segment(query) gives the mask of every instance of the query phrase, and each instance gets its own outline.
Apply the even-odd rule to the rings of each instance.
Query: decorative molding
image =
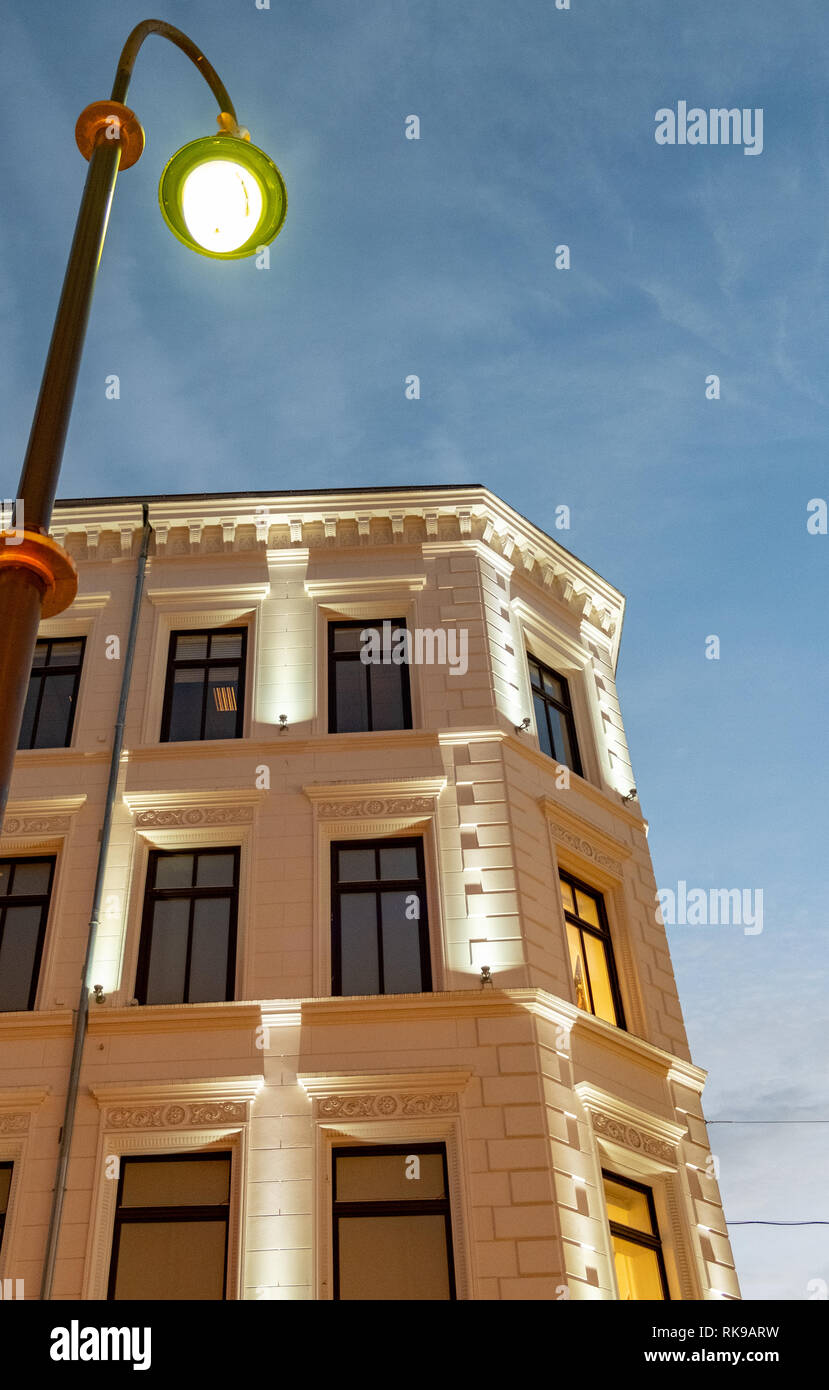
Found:
[[[248,1117],[246,1103],[234,1101],[214,1101],[185,1105],[179,1104],[112,1107],[104,1113],[104,1123],[108,1129],[166,1129],[199,1126],[230,1125],[244,1122]]]
[[[117,1129],[175,1128],[197,1126],[237,1125],[249,1119],[249,1107],[265,1082],[262,1073],[238,1077],[221,1077],[188,1081],[160,1081],[152,1083],[103,1083],[89,1087],[104,1115],[105,1125]]]
[[[624,875],[621,862],[602,851],[597,849],[587,840],[549,819],[550,830],[554,838],[597,866],[608,870],[620,878]]]
[[[459,1095],[473,1074],[467,1069],[436,1069],[428,1072],[311,1074],[299,1074],[296,1079],[312,1100],[314,1116],[319,1121],[341,1121],[364,1120],[395,1121],[451,1116],[459,1114]]]
[[[27,1132],[29,1128],[31,1117],[31,1111],[0,1113],[0,1136],[15,1135]]]
[[[138,812],[135,816],[136,829],[148,828],[189,827],[220,825],[244,824],[252,822],[254,817],[254,808],[248,805],[205,808],[154,809]]]
[[[157,1035],[184,1032],[188,1034],[232,1030],[253,1035],[263,1016],[257,1003],[228,1001],[223,1003],[131,1006],[127,1005],[119,1007],[94,1006],[90,1012],[88,1025],[90,1034],[102,1035],[148,1034]],[[129,1096],[134,1095],[134,1088],[129,1088]]]
[[[594,1131],[601,1136],[612,1141],[641,1152],[648,1156],[675,1164],[676,1160],[675,1145],[666,1140],[658,1139],[638,1129],[633,1125],[619,1121],[599,1110],[590,1110]]]
[[[574,1088],[589,1114],[595,1135],[677,1169],[679,1161],[677,1147],[687,1134],[686,1127],[636,1107],[587,1082],[577,1082]]]
[[[212,827],[247,825],[253,823],[256,806],[266,793],[260,790],[231,788],[226,790],[207,790],[179,792],[147,792],[125,793],[123,799],[133,818],[137,830]]]
[[[374,1118],[389,1119],[457,1113],[459,1106],[457,1093],[405,1094],[388,1094],[327,1095],[317,1099],[315,1103],[315,1112],[319,1119],[344,1118]]]
[[[83,806],[87,800],[86,793],[78,796],[56,797],[10,802],[3,826],[3,837],[65,834],[71,828],[71,819]]]
[[[632,855],[632,848],[616,837],[601,829],[569,808],[565,809],[560,801],[545,795],[538,799],[540,807],[545,816],[554,845],[556,841],[568,847],[581,857],[621,879],[624,874],[623,861]]]
[[[319,820],[358,819],[362,821],[371,821],[430,816],[436,814],[438,798],[446,785],[445,775],[425,778],[399,779],[382,782],[344,782],[306,785],[302,789],[314,806]]]
[[[362,1114],[384,1117],[453,1113],[457,1111],[457,1096],[466,1086],[473,1073],[467,1068],[436,1068],[425,1072],[417,1070],[381,1073],[305,1073],[297,1075],[297,1081],[311,1098],[321,1104],[330,1100],[332,1107],[326,1115]],[[369,1109],[347,1110],[352,1103]]]
[[[396,817],[414,815],[426,815],[434,812],[434,802],[433,798],[417,797],[388,797],[363,800],[329,801],[318,803],[317,810],[321,819],[340,819],[344,817],[351,817],[356,819]]]
[[[333,578],[306,578],[304,582],[306,596],[325,602],[332,600],[343,600],[347,597],[366,594],[379,598],[390,594],[394,596],[422,591],[426,586],[427,578],[425,574],[380,575],[358,576],[342,573]]]
[[[260,604],[270,595],[270,582],[234,583],[229,581],[225,584],[147,589],[146,596],[153,605],[161,609],[174,609],[180,606],[198,605],[201,611],[209,610],[213,621],[233,620],[239,616],[237,605],[246,611]]]

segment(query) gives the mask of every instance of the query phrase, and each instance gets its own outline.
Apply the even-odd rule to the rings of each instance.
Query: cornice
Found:
[[[3,841],[38,836],[50,837],[67,833],[71,826],[72,817],[82,808],[87,799],[86,793],[75,796],[56,796],[47,798],[17,799],[9,802],[3,826],[2,837]]]
[[[147,589],[145,595],[154,606],[166,609],[186,608],[194,606],[251,608],[261,604],[270,595],[270,583],[266,580],[261,582],[211,584]]]
[[[261,1072],[239,1076],[225,1076],[184,1080],[178,1079],[147,1082],[103,1082],[88,1087],[100,1108],[124,1102],[146,1103],[195,1102],[222,1099],[232,1101],[252,1101],[264,1085],[264,1076]]]
[[[299,756],[324,751],[332,756],[339,752],[372,751],[433,747],[439,755],[440,731],[417,730],[372,731],[357,733],[326,733],[312,736],[292,733],[280,734],[277,725],[272,739],[261,738],[209,740],[199,744],[199,759],[238,757],[242,754],[253,757],[292,753]],[[126,756],[130,763],[180,759],[192,763],[193,756],[192,745],[185,742],[142,745],[131,748]]]
[[[601,1137],[670,1162],[676,1162],[675,1147],[687,1136],[687,1127],[631,1104],[589,1082],[577,1082],[574,1087],[590,1115],[594,1130]]]
[[[212,789],[124,792],[123,801],[133,818],[137,830],[149,829],[190,828],[252,823],[256,806],[267,797],[267,791],[247,787],[241,788]]]
[[[418,593],[426,587],[427,579],[426,574],[370,575],[357,577],[341,574],[333,578],[305,578],[304,587],[307,596],[326,603],[338,599],[342,601],[363,594],[381,598],[386,590],[390,596],[406,593]],[[361,553],[360,557],[364,563],[365,556]]]
[[[45,1038],[68,1037],[72,1035],[74,1018],[73,1011],[69,1009],[42,1011],[14,1011],[0,1014],[0,1042],[20,1042],[39,1041]]]
[[[632,847],[573,810],[570,805],[565,806],[562,801],[543,794],[538,801],[553,838],[582,856],[598,867],[607,869],[618,877],[622,877],[624,861],[632,855]]]
[[[225,1030],[249,1031],[252,1037],[261,1019],[260,1007],[257,1003],[228,1001],[214,1004],[191,1004],[126,1006],[115,1008],[93,1005],[89,1012],[88,1030],[91,1035],[192,1033]]]
[[[305,785],[302,790],[315,807],[318,816],[323,819],[336,819],[344,816],[370,818],[418,814],[429,815],[435,813],[438,798],[448,782],[445,776],[410,778],[404,777],[366,781],[340,781],[329,783],[316,783]]]
[[[437,1067],[428,1070],[418,1069],[374,1073],[345,1071],[341,1072],[305,1072],[297,1074],[297,1081],[311,1097],[317,1098],[335,1093],[353,1094],[358,1093],[376,1094],[391,1090],[430,1091],[437,1085],[442,1089],[449,1091],[462,1091],[474,1073],[468,1068]]]
[[[0,1088],[0,1111],[30,1111],[39,1108],[43,1103],[51,1090],[50,1086],[40,1087],[21,1087],[6,1087]]]
[[[466,1086],[472,1074],[468,1069],[436,1068],[430,1071],[404,1071],[384,1073],[298,1073],[297,1080],[312,1100],[315,1116],[323,1120],[379,1119],[384,1120],[448,1116],[458,1114],[460,1093]]]
[[[108,750],[87,750],[75,747],[64,748],[17,750],[15,754],[15,770],[23,775],[27,768],[53,764],[57,769],[63,764],[85,763],[83,764],[109,763],[112,753]]]
[[[144,1083],[103,1083],[89,1088],[103,1114],[104,1125],[109,1130],[143,1131],[152,1130],[180,1130],[184,1128],[225,1127],[243,1124],[249,1120],[251,1105],[265,1081],[262,1073],[239,1077],[221,1077],[197,1080]]]
[[[429,491],[416,488],[308,494],[163,498],[149,503],[156,555],[167,555],[170,532],[180,533],[169,547],[172,562],[203,556],[254,555],[300,547],[316,552],[358,544],[390,551],[405,544],[482,546],[490,563],[551,593],[610,642],[612,662],[615,666],[625,602],[621,593],[560,544],[484,487],[462,485]],[[116,533],[105,544],[103,559],[130,554],[142,520],[138,505],[116,502],[56,507],[53,530],[70,539],[73,532],[86,536],[86,553],[99,553],[99,538],[107,532]]]

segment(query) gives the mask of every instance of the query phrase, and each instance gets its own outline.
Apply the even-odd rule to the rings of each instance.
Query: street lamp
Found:
[[[136,115],[124,104],[138,51],[149,34],[161,35],[179,47],[196,65],[218,102],[220,132],[188,143],[169,160],[161,176],[159,199],[163,216],[176,237],[193,250],[216,259],[236,259],[254,254],[273,240],[284,223],[287,201],[282,175],[268,156],[250,142],[250,134],[238,125],[235,109],[221,80],[200,50],[184,33],[163,21],[147,20],[136,26],[123,46],[110,99],[93,103],[80,114],[75,139],[89,166],[16,500],[13,527],[0,531],[0,829],[3,822],[40,618],[63,612],[74,601],[78,578],[72,559],[48,533],[91,303],[118,172],[136,164],[144,149],[144,134]]]

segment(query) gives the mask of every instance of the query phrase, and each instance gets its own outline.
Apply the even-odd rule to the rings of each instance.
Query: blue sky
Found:
[[[266,270],[196,257],[172,239],[157,210],[157,176],[177,147],[215,128],[215,102],[187,60],[163,39],[147,40],[128,97],[147,131],[145,156],[119,179],[63,468],[61,496],[481,481],[546,530],[561,502],[572,509],[572,530],[554,535],[628,595],[618,683],[659,885],[763,889],[764,932],[746,937],[740,927],[672,927],[670,943],[695,1060],[711,1072],[705,1103],[710,1119],[827,1120],[826,812],[829,537],[806,533],[807,501],[827,496],[829,139],[829,13],[823,0],[572,1],[568,12],[548,0],[270,0],[165,0],[160,16],[187,30],[221,72],[243,121],[284,172],[289,214]],[[4,424],[2,496],[14,494],[85,170],[72,135],[79,110],[109,93],[118,51],[144,4],[7,0],[0,68],[8,105],[0,162],[5,211],[0,228],[0,410]],[[829,1124],[711,1125],[729,1220],[828,1220]],[[829,1279],[826,1228],[731,1227],[744,1296],[804,1300],[811,1279]],[[764,152],[749,158],[740,147],[656,145],[654,113],[683,100],[691,106],[763,108]],[[422,399],[406,401],[403,379],[418,373]],[[554,248],[570,246],[571,270],[555,270]],[[420,116],[421,140],[403,138],[407,115]],[[705,399],[705,377],[721,376],[721,399]],[[707,635],[720,636],[720,661],[705,660]],[[105,399],[105,377],[120,376],[120,400]]]

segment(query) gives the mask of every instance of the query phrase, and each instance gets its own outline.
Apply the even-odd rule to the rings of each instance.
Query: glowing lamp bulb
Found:
[[[235,251],[249,239],[260,222],[263,204],[262,192],[254,176],[241,165],[231,160],[215,159],[197,166],[184,180],[181,193],[182,213],[189,232],[204,249],[215,252]]]
[[[165,220],[176,237],[192,250],[218,259],[235,259],[256,254],[273,240],[283,226],[287,204],[287,196],[281,174],[273,162],[264,152],[243,139],[225,133],[192,141],[171,158],[163,171],[159,188],[160,207]]]

